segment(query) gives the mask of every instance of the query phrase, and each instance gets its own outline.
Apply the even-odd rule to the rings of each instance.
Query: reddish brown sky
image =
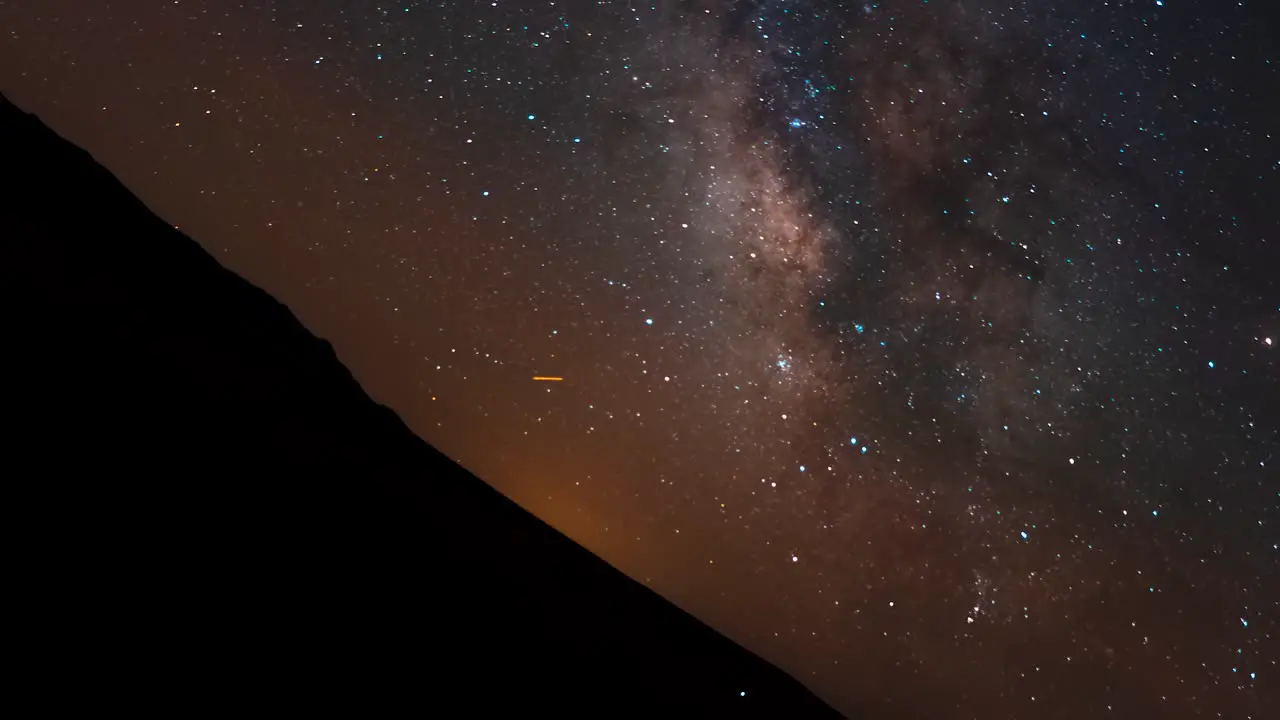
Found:
[[[1277,704],[1277,563],[1280,310],[1275,112],[1277,60],[1251,3],[1209,6],[947,3],[695,2],[678,9],[622,4],[365,5],[328,0],[221,3],[185,0],[88,7],[66,3],[0,3],[0,91],[91,152],[162,216],[287,305],[424,438],[607,559],[793,673],[842,710],[876,717],[1264,715]]]

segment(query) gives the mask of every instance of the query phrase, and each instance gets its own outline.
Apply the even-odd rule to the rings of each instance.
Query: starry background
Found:
[[[1280,279],[1280,68],[1266,3],[1114,2],[551,2],[403,3],[278,0],[87,3],[0,1],[0,91],[94,154],[161,215],[292,308],[314,332],[330,339],[364,386],[431,443],[598,554],[790,672],[845,713],[870,717],[1267,717],[1280,704]]]

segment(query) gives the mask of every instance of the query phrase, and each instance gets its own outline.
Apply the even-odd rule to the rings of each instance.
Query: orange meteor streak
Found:
[[[564,379],[562,377],[550,376],[533,376],[534,381],[561,381]]]

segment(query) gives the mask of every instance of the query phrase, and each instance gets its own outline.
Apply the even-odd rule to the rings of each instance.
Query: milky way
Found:
[[[204,1],[86,12],[0,6],[2,89],[100,157],[161,214],[286,302],[335,346],[366,387],[427,439],[594,551],[791,672],[847,714],[872,717],[1266,717],[1278,704],[1280,386],[1275,344],[1280,338],[1277,63],[1258,4],[926,2],[851,3],[775,2],[402,4],[383,8],[313,0],[245,3],[231,11]]]
[[[769,499],[750,501],[749,522],[765,525],[782,559],[818,564],[815,592],[855,606],[851,615],[832,620],[894,671],[942,676],[958,696],[1019,704],[1078,682],[1102,682],[1117,671],[1116,646],[1135,643],[1180,673],[1202,664],[1205,645],[1185,636],[1187,606],[1215,606],[1218,570],[1191,581],[1177,562],[1151,563],[1192,538],[1159,518],[1198,512],[1186,489],[1223,471],[1221,460],[1186,463],[1195,439],[1154,428],[1164,413],[1217,414],[1217,401],[1158,391],[1184,371],[1152,362],[1152,339],[1136,329],[1179,323],[1196,241],[1163,223],[1165,158],[1134,166],[1102,156],[1098,131],[1125,109],[1071,78],[1090,73],[1077,49],[1088,34],[1058,35],[1076,52],[1044,53],[1045,30],[1015,14],[956,5],[886,21],[887,9],[792,20],[807,9],[777,2],[671,24],[623,57],[620,99],[655,132],[671,182],[658,206],[682,223],[668,250],[683,276],[678,293],[706,324],[683,334],[688,363],[711,357],[692,392],[734,420],[729,428],[693,428],[731,450],[702,484],[728,494],[758,480]],[[1271,450],[1241,435],[1219,435],[1210,443],[1246,477],[1263,478]],[[1027,680],[1025,697],[1008,697],[1028,674],[998,672],[1013,646],[1072,648],[1035,665],[1051,681]],[[925,625],[885,643],[864,636],[916,613],[940,618],[945,630]],[[1240,586],[1237,610],[1218,614],[1220,626],[1267,601]],[[1092,77],[1105,87],[1120,61],[1102,52]],[[1257,405],[1239,407],[1244,425],[1260,416]],[[1136,609],[1159,630],[1137,632]],[[1148,670],[1132,663],[1124,668],[1141,684]]]

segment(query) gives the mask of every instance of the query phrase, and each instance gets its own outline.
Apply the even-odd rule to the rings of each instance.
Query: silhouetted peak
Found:
[[[392,411],[370,400],[333,352],[268,294],[222,267],[200,246],[151,212],[93,159],[0,96],[0,174],[5,177],[0,245],[11,302],[6,323],[14,360],[8,426],[18,427],[5,475],[33,493],[25,508],[39,552],[27,552],[29,621],[48,631],[27,652],[32,668],[85,697],[159,706],[216,704],[319,708],[395,705],[479,717],[502,711],[608,716],[658,713],[723,717],[838,717],[795,681],[621,573],[519,507],[416,437]]]

